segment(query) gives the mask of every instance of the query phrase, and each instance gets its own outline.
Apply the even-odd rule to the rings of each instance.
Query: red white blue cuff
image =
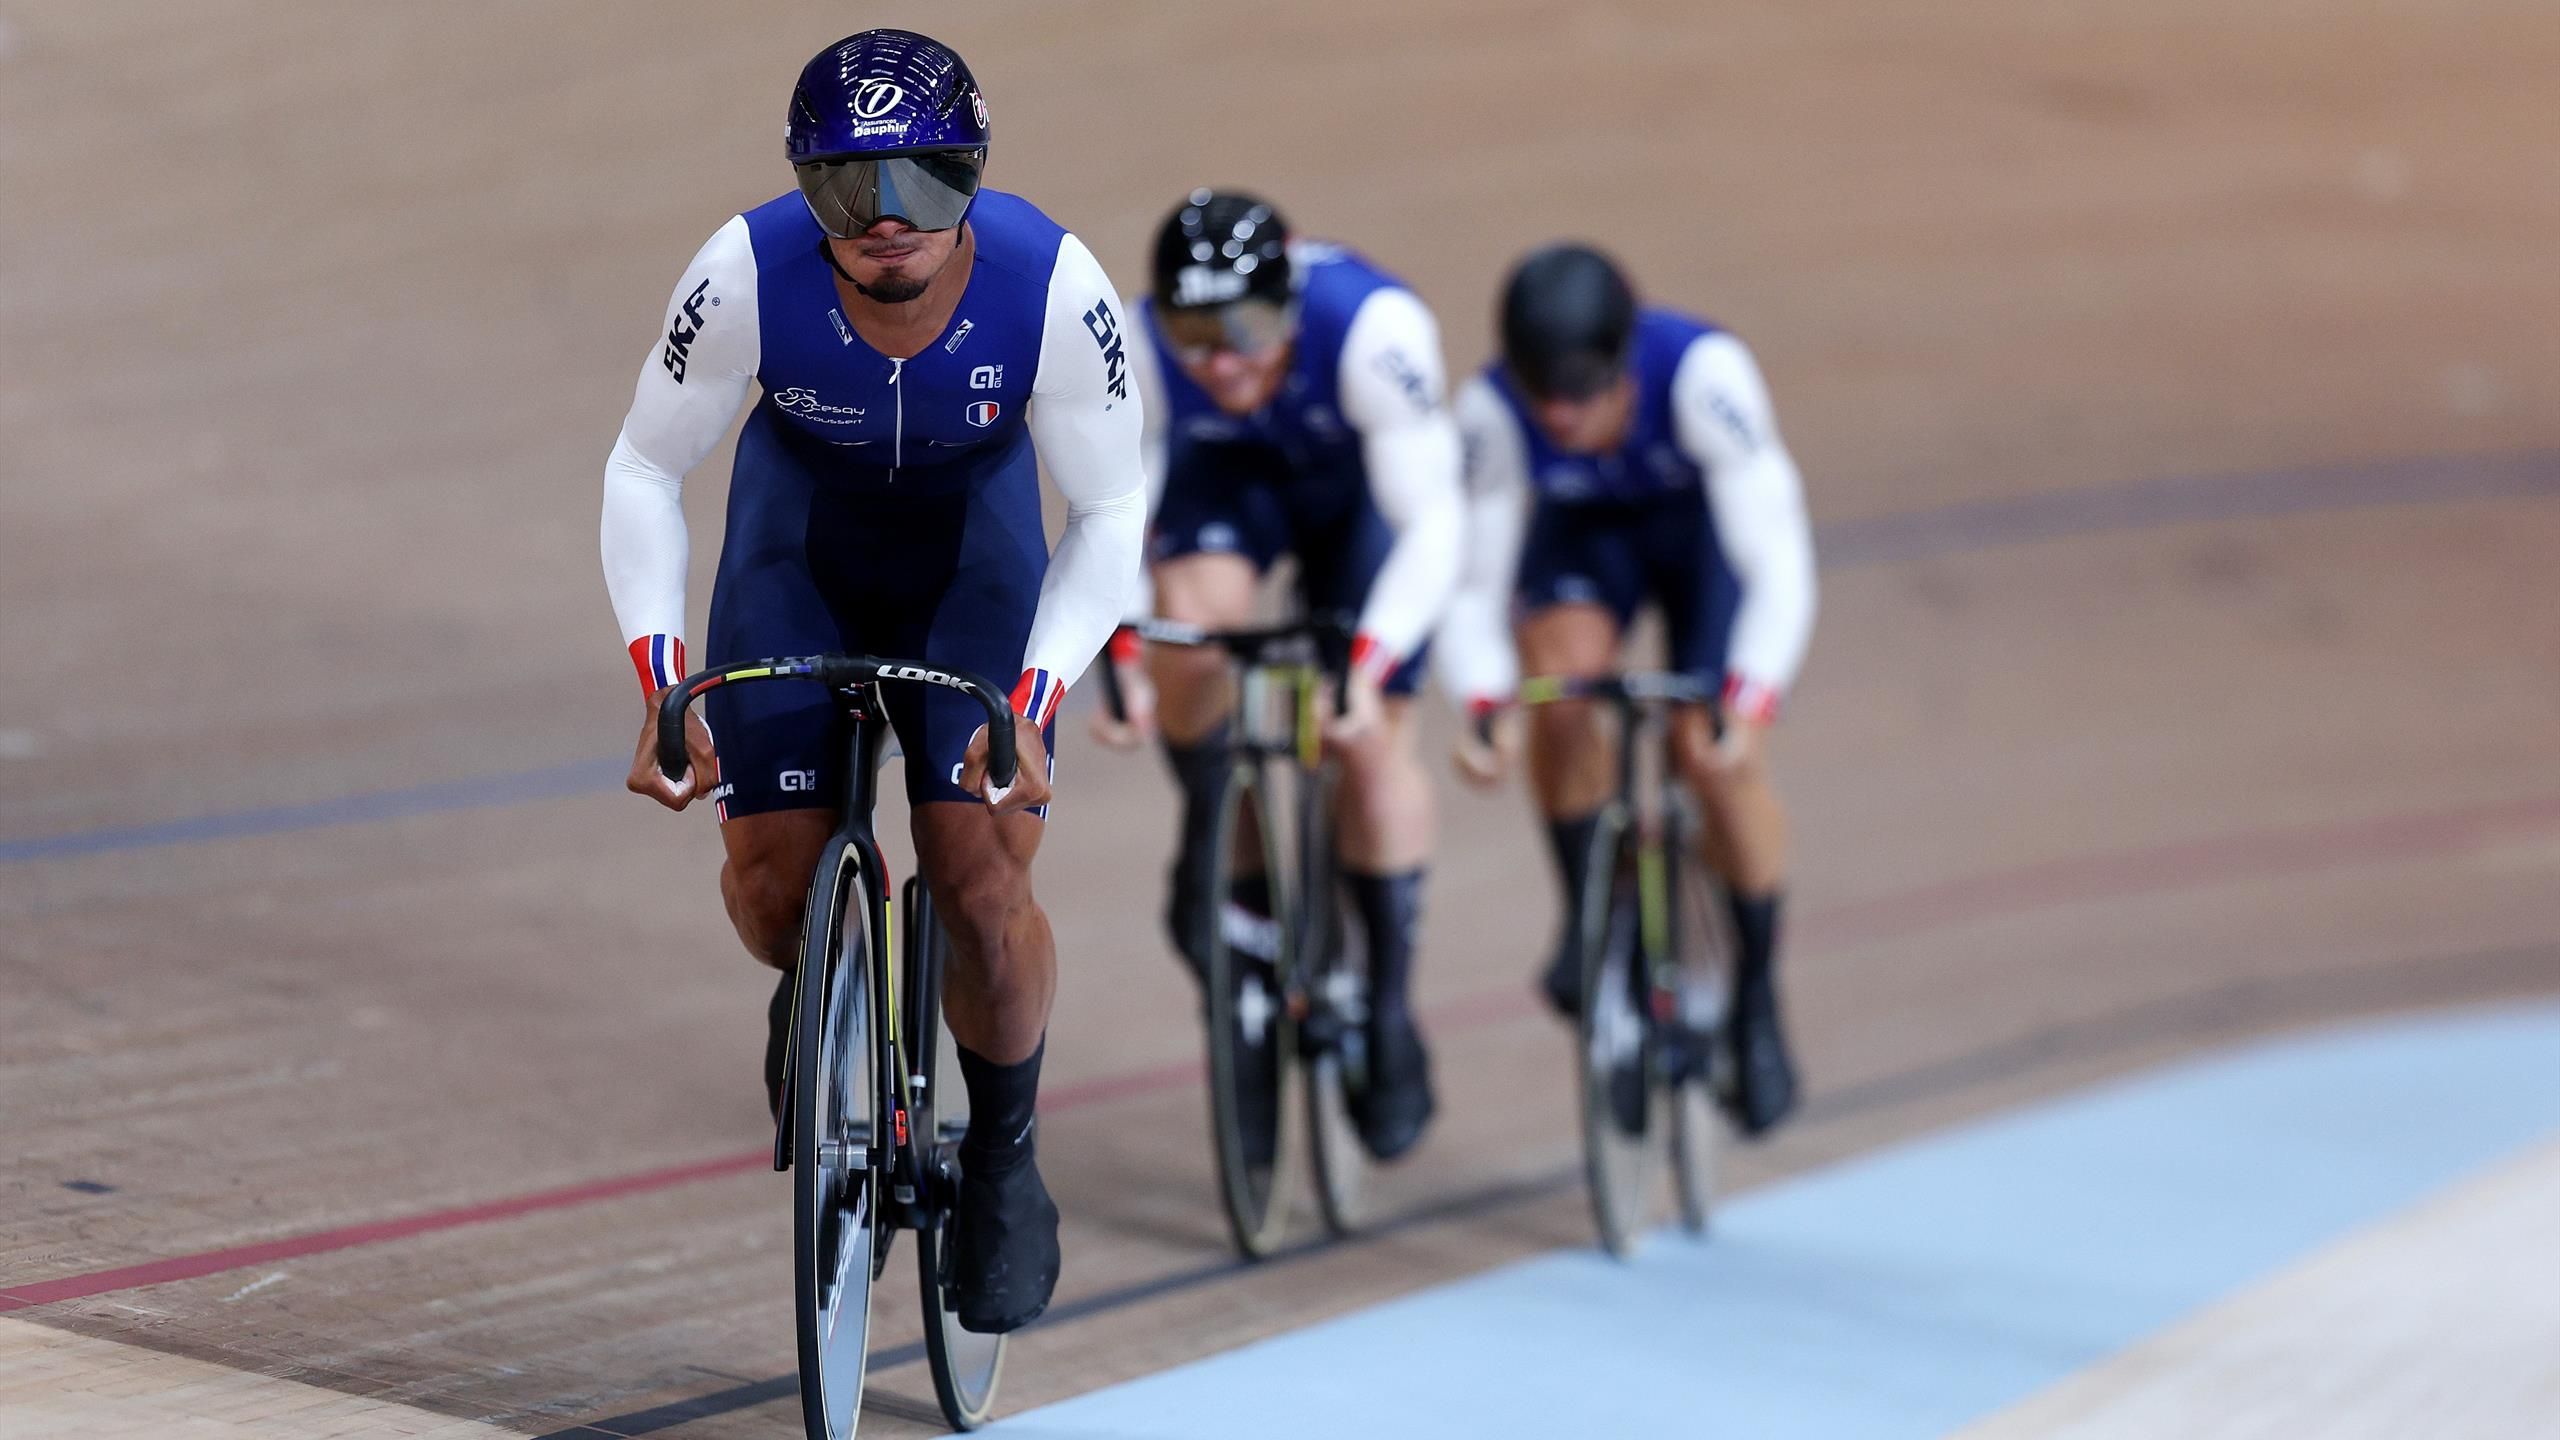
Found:
[[[1354,636],[1349,657],[1350,670],[1364,678],[1383,684],[1399,665],[1399,657],[1372,635],[1364,632]]]
[[[1023,671],[1010,697],[1013,709],[1037,726],[1046,727],[1053,718],[1067,687],[1046,669],[1033,668]]]
[[[1727,678],[1723,691],[1722,706],[1725,713],[1764,725],[1773,722],[1779,710],[1780,694],[1776,688],[1738,675],[1732,675]]]
[[[680,637],[664,634],[653,634],[634,639],[628,649],[644,692],[652,696],[683,679],[686,674],[684,643]]]

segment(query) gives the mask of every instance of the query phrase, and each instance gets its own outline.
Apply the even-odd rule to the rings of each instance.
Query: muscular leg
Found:
[[[1149,672],[1158,693],[1157,719],[1167,760],[1182,794],[1183,809],[1168,886],[1167,923],[1179,953],[1196,970],[1206,962],[1198,952],[1198,928],[1206,919],[1191,912],[1201,886],[1227,775],[1226,730],[1236,699],[1227,656],[1209,647],[1153,646],[1148,651]],[[1158,563],[1153,569],[1159,611],[1165,618],[1212,629],[1234,628],[1251,622],[1257,577],[1253,561],[1232,553],[1197,553]]]
[[[1434,841],[1435,809],[1432,782],[1419,752],[1418,729],[1410,697],[1390,696],[1385,702],[1382,724],[1357,740],[1336,748],[1343,770],[1337,835],[1340,859],[1347,868],[1370,873],[1390,873],[1419,867],[1428,858]]]
[[[1730,760],[1718,750],[1705,711],[1684,711],[1673,724],[1674,756],[1683,780],[1697,799],[1707,823],[1708,859],[1737,895],[1768,895],[1784,888],[1789,828],[1767,764],[1768,730],[1758,728],[1740,761]]]
[[[1697,798],[1706,822],[1705,856],[1727,882],[1737,945],[1734,1020],[1741,1061],[1738,1120],[1755,1135],[1777,1124],[1792,1108],[1796,1084],[1778,1020],[1778,998],[1774,975],[1787,855],[1787,824],[1767,764],[1767,729],[1757,727],[1737,758],[1716,744],[1705,712],[1696,710],[1679,716],[1673,729],[1673,755],[1683,780]]]
[[[1236,702],[1226,655],[1212,647],[1154,646],[1148,652],[1148,672],[1157,690],[1158,724],[1169,747],[1194,745],[1212,736],[1224,723]],[[1253,616],[1257,575],[1252,560],[1232,553],[1197,553],[1158,563],[1152,570],[1159,613],[1166,619],[1211,629],[1234,628],[1248,624]]]
[[[1027,1060],[1039,1047],[1056,984],[1055,948],[1050,926],[1032,891],[1030,864],[1040,845],[1046,822],[1027,814],[998,817],[974,804],[928,803],[915,808],[912,825],[920,866],[929,881],[936,913],[949,939],[951,952],[945,978],[944,1016],[959,1045],[1001,1065]]]
[[[1532,795],[1541,815],[1550,822],[1595,813],[1610,798],[1613,755],[1600,730],[1598,709],[1589,701],[1569,700],[1533,707],[1528,713],[1528,764]],[[1518,625],[1516,635],[1522,672],[1526,676],[1560,675],[1589,679],[1610,673],[1618,664],[1618,625],[1609,611],[1600,605],[1568,603],[1537,610]]]
[[[1578,1009],[1580,980],[1574,943],[1584,923],[1581,905],[1588,879],[1590,851],[1599,813],[1612,793],[1614,753],[1601,727],[1598,708],[1589,701],[1567,700],[1533,707],[1528,711],[1527,756],[1533,801],[1545,823],[1562,894],[1560,935],[1540,984],[1552,1005],[1569,1015]],[[1612,612],[1599,605],[1572,603],[1541,608],[1521,622],[1516,631],[1523,675],[1595,677],[1609,673],[1618,664],[1619,630]]]
[[[763,1070],[768,1103],[779,1114],[793,976],[802,946],[802,928],[808,888],[819,856],[834,830],[837,816],[828,809],[794,809],[733,817],[719,828],[727,856],[721,873],[721,891],[732,924],[751,957],[781,972],[768,1007],[768,1033]]]
[[[801,946],[801,929],[809,884],[818,859],[837,823],[834,812],[822,809],[795,809],[734,817],[719,827],[726,854],[720,884],[729,919],[749,954],[763,964],[788,973],[796,968]]]
[[[1384,1084],[1373,1085],[1357,1106],[1365,1144],[1383,1160],[1402,1154],[1417,1141],[1433,1110],[1427,1057],[1410,1012],[1411,971],[1419,924],[1425,863],[1432,847],[1435,815],[1431,785],[1420,754],[1411,698],[1390,696],[1378,727],[1336,749],[1342,768],[1336,838],[1344,880],[1368,941],[1371,1051]]]
[[[1033,1127],[1045,1027],[1056,982],[1055,946],[1049,923],[1031,891],[1030,868],[1046,823],[1031,815],[995,816],[977,803],[936,801],[916,806],[911,824],[919,861],[949,943],[943,1010],[971,1110],[959,1151],[961,1182],[953,1240],[960,1323],[973,1330],[997,1334],[1026,1324],[1046,1308],[1059,1272],[1058,1213],[1038,1175]]]

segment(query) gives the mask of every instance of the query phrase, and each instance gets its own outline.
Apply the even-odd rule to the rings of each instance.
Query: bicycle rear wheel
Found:
[[[864,873],[859,850],[840,836],[824,854],[813,883],[797,985],[794,1044],[796,1326],[804,1420],[810,1440],[844,1440],[852,1434],[859,1414],[867,1359],[868,1312],[878,1235],[880,1075],[886,1039],[870,984],[873,949],[874,881]]]
[[[1648,1227],[1657,1172],[1659,1122],[1641,888],[1641,842],[1622,808],[1612,807],[1595,829],[1582,959],[1582,1008],[1577,1024],[1576,1054],[1586,1174],[1595,1220],[1604,1249],[1622,1258],[1634,1253]]]
[[[954,1430],[971,1431],[986,1423],[993,1411],[1005,1353],[1005,1336],[972,1332],[959,1325],[951,1293],[949,1236],[958,1175],[957,1146],[966,1129],[964,1091],[959,1087],[956,1062],[944,1064],[946,1030],[941,1018],[942,980],[948,945],[919,880],[911,877],[905,886],[907,1007],[900,1019],[908,1041],[903,1061],[913,1075],[928,1077],[914,1092],[909,1117],[925,1159],[920,1224],[915,1241],[928,1361],[938,1404]]]
[[[1351,1097],[1367,1084],[1368,967],[1339,877],[1332,828],[1338,774],[1328,766],[1305,779],[1309,788],[1300,807],[1297,962],[1304,967],[1308,1015],[1303,1027],[1309,1131],[1319,1209],[1329,1233],[1350,1234],[1365,1214],[1371,1163],[1350,1108]]]
[[[1670,1156],[1677,1213],[1683,1229],[1694,1235],[1706,1232],[1716,1197],[1716,1171],[1722,1124],[1715,1096],[1718,1083],[1730,1083],[1723,1031],[1733,983],[1732,943],[1724,921],[1723,887],[1698,850],[1699,824],[1684,792],[1676,787],[1665,812],[1672,817],[1665,848],[1673,879],[1669,895],[1671,906],[1668,1013],[1674,1041],[1666,1070],[1670,1115]]]
[[[1275,862],[1283,852],[1276,843],[1258,766],[1239,764],[1222,803],[1210,868],[1210,902],[1199,908],[1209,932],[1202,947],[1208,996],[1209,1091],[1212,1135],[1225,1211],[1235,1243],[1247,1257],[1263,1258],[1277,1249],[1285,1235],[1291,1170],[1282,1114],[1299,1059],[1296,1025],[1286,1003],[1285,896]]]

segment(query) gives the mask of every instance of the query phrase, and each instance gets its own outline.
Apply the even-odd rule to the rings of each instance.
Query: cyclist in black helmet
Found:
[[[1429,777],[1418,753],[1410,699],[1421,677],[1420,652],[1456,581],[1461,527],[1459,438],[1446,405],[1436,322],[1405,285],[1346,248],[1295,240],[1271,204],[1250,194],[1202,190],[1175,205],[1156,237],[1151,296],[1138,305],[1129,345],[1146,402],[1149,474],[1158,491],[1148,548],[1156,609],[1167,618],[1218,629],[1252,622],[1259,577],[1284,554],[1295,555],[1299,588],[1309,609],[1356,614],[1346,718],[1332,729],[1344,776],[1339,852],[1370,960],[1370,1082],[1352,1101],[1365,1145],[1381,1159],[1402,1154],[1418,1140],[1433,1110],[1427,1059],[1406,998],[1434,817]],[[1172,888],[1176,945],[1196,932],[1186,915],[1222,791],[1229,706],[1222,657],[1208,650],[1159,647],[1141,668],[1125,645],[1114,652],[1141,715],[1150,707],[1186,801]]]
[[[1677,717],[1673,738],[1677,766],[1707,818],[1712,855],[1730,888],[1738,957],[1732,1036],[1739,1059],[1735,1119],[1748,1134],[1774,1127],[1792,1108],[1796,1084],[1779,1017],[1775,967],[1786,860],[1786,822],[1767,769],[1767,735],[1809,641],[1816,606],[1813,553],[1797,469],[1779,434],[1758,368],[1741,340],[1705,321],[1639,303],[1617,265],[1589,246],[1557,245],[1532,253],[1514,269],[1500,301],[1501,359],[1462,387],[1455,405],[1466,444],[1470,521],[1466,577],[1439,635],[1445,681],[1478,717],[1507,701],[1519,673],[1601,675],[1616,669],[1625,628],[1645,602],[1661,608],[1673,666],[1722,687],[1722,740],[1701,710]],[[1595,820],[1612,777],[1588,702],[1537,706],[1528,726],[1530,784],[1553,841],[1572,935]],[[1506,769],[1507,734],[1492,744],[1471,724],[1459,743],[1460,772],[1488,786]],[[1570,948],[1560,943],[1541,984],[1551,1003],[1568,1012],[1580,1001]]]

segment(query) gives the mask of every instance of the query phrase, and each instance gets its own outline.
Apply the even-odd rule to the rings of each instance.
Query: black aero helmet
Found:
[[[1537,398],[1587,398],[1612,383],[1625,368],[1635,330],[1637,302],[1623,274],[1607,256],[1586,245],[1565,243],[1531,252],[1513,271],[1502,295],[1499,322],[1505,364],[1520,387]]]
[[[1287,249],[1289,231],[1285,221],[1269,203],[1248,193],[1198,188],[1167,216],[1157,235],[1152,266],[1152,292],[1157,305],[1172,309],[1221,306],[1248,299],[1284,306],[1291,300],[1291,269]]]

